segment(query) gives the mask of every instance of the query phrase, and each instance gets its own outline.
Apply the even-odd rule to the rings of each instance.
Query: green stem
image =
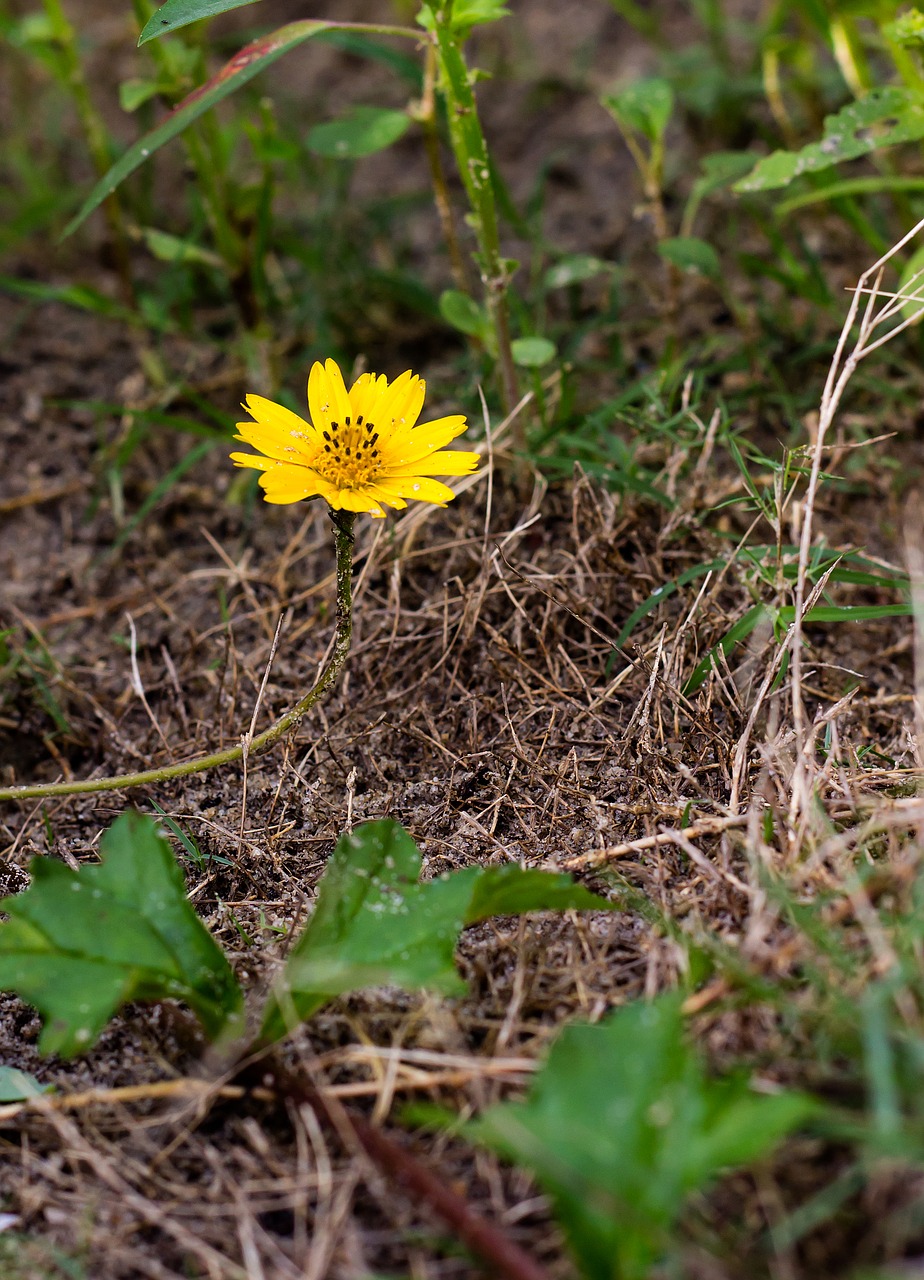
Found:
[[[239,745],[188,761],[139,772],[74,782],[30,785],[0,789],[0,801],[51,797],[120,790],[198,773],[243,759],[246,751],[247,759],[266,750],[297,724],[337,680],[347,660],[352,639],[352,573],[354,512],[331,512],[335,532],[336,564],[337,618],[334,646],[330,659],[312,689],[288,712],[272,726],[248,742],[245,737]]]
[[[502,254],[489,156],[469,73],[452,27],[449,8],[430,9],[433,18],[441,76],[441,87],[446,99],[450,138],[455,159],[472,211],[470,220],[479,244],[479,262],[487,309],[494,334],[505,410],[510,413],[519,398],[516,373],[511,346],[507,295],[510,273]],[[513,421],[514,446],[521,452],[527,448],[522,421],[519,417]]]

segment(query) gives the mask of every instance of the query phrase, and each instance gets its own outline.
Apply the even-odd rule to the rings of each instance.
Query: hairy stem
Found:
[[[351,512],[331,512],[335,530],[337,599],[337,618],[335,640],[330,659],[313,687],[295,706],[268,729],[248,741],[246,735],[238,745],[184,762],[138,772],[80,781],[20,786],[0,789],[0,801],[50,797],[120,790],[163,781],[205,771],[241,760],[246,750],[248,758],[261,753],[273,745],[311,709],[337,680],[349,654],[352,635],[352,563],[355,515]]]

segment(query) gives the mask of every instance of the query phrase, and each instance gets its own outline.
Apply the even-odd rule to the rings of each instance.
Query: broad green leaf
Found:
[[[31,1075],[18,1069],[2,1066],[0,1070],[0,1103],[6,1103],[22,1101],[39,1096],[49,1091],[50,1087],[43,1085]]]
[[[1,900],[10,922],[0,925],[0,989],[14,991],[38,1010],[45,1022],[39,1044],[41,1052],[71,1056],[90,1047],[118,1006],[133,1000],[180,999],[192,1007],[210,1038],[238,1031],[243,1005],[241,993],[227,961],[186,898],[184,879],[168,844],[151,818],[130,811],[117,820],[101,841],[101,863],[76,871],[50,858],[36,858],[31,865],[33,884],[22,894]]]
[[[602,97],[602,103],[623,127],[641,134],[653,143],[658,143],[663,137],[673,110],[674,100],[673,90],[667,80],[656,77],[651,77],[634,81],[618,92]]]
[[[451,26],[454,33],[465,38],[475,26],[487,24],[509,16],[510,11],[502,0],[454,0],[451,16]],[[420,25],[431,31],[435,29],[436,25],[430,6],[425,3],[417,19]]]
[[[858,157],[879,149],[924,138],[924,101],[909,89],[892,86],[875,89],[860,100],[849,104],[825,120],[822,139],[795,152],[778,151],[761,160],[751,174],[737,183],[734,189],[741,193],[784,187],[803,174],[818,172],[840,162]]]
[[[570,877],[509,866],[498,868],[468,867],[421,884],[421,856],[411,836],[392,819],[363,824],[338,842],[319,887],[316,909],[289,957],[286,968],[268,1003],[260,1039],[271,1043],[339,994],[371,986],[397,985],[412,989],[424,987],[455,995],[465,990],[455,968],[454,953],[462,928],[491,914],[511,914],[530,910],[613,909],[612,904],[571,883]]]
[[[458,290],[450,289],[444,291],[439,298],[439,310],[444,320],[460,332],[484,340],[489,326],[488,318],[483,308],[467,294]]]
[[[309,150],[318,155],[331,158],[359,158],[385,149],[403,136],[410,126],[411,120],[406,112],[369,106],[357,106],[341,119],[317,125],[309,131],[306,141]]]
[[[131,174],[162,146],[176,137],[196,119],[248,82],[283,55],[324,31],[330,30],[332,24],[324,21],[307,20],[289,24],[246,45],[208,81],[188,95],[167,117],[162,123],[133,144],[95,185],[78,212],[65,229],[63,238],[72,234],[99,205]]]
[[[159,81],[140,78],[131,78],[122,82],[119,86],[119,100],[122,110],[128,113],[134,112],[142,105],[161,92],[163,87]]]
[[[648,1004],[637,1000],[600,1024],[568,1026],[557,1038],[525,1101],[498,1105],[466,1129],[471,1135],[531,1170],[549,1195],[586,1280],[645,1280],[666,1250],[671,1230],[690,1194],[705,1190],[718,1173],[759,1159],[818,1109],[806,1096],[787,1092],[769,1096],[755,1095],[743,1077],[712,1081],[685,1034],[679,996],[670,994]]]
[[[137,43],[141,45],[148,41],[167,34],[191,23],[258,2],[258,0],[168,0],[153,14],[144,27]]]
[[[511,345],[514,362],[522,368],[541,368],[554,359],[557,354],[557,350],[554,344],[550,340],[536,336],[516,338]]]
[[[712,280],[718,280],[722,274],[718,254],[712,245],[699,238],[687,236],[679,236],[666,239],[658,245],[658,252],[664,259],[684,271],[700,274]]]
[[[552,873],[534,869],[523,869],[513,863],[500,866],[480,868],[466,913],[464,924],[470,925],[493,916],[520,914],[532,911],[551,910],[611,910],[613,905],[580,885],[575,884],[571,876],[563,873]]]

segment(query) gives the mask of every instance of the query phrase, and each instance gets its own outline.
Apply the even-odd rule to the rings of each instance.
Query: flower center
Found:
[[[378,447],[379,433],[371,422],[364,422],[362,414],[357,416],[354,424],[348,415],[342,424],[331,421],[328,430],[323,431],[323,448],[319,450],[314,465],[319,474],[338,488],[355,489],[364,487],[381,470],[381,459]]]

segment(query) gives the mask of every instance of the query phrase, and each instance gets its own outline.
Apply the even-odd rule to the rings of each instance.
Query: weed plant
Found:
[[[216,739],[185,752],[172,741],[189,719],[175,669],[169,735],[132,614],[119,638],[138,724],[132,769],[76,778],[65,746],[82,735],[79,687],[48,636],[13,602],[0,631],[0,727],[42,724],[41,751],[14,750],[0,798],[10,809],[8,862],[31,844],[55,850],[67,797],[148,787],[152,816],[126,811],[74,855],[33,858],[30,886],[2,900],[0,984],[40,1014],[39,1050],[64,1061],[135,1030],[148,1003],[169,1028],[169,1050],[125,1087],[48,1090],[44,1065],[23,1057],[0,1068],[4,1123],[45,1129],[133,1213],[134,1231],[170,1241],[172,1275],[364,1274],[336,1241],[368,1162],[438,1219],[448,1240],[369,1230],[374,1265],[437,1275],[454,1247],[500,1276],[537,1279],[568,1266],[585,1277],[901,1275],[921,1257],[924,1170],[921,905],[921,520],[906,420],[917,412],[924,263],[924,15],[885,0],[751,6],[696,0],[683,15],[626,0],[592,0],[648,71],[604,83],[561,69],[637,182],[624,243],[559,246],[544,229],[555,168],[510,182],[492,124],[521,70],[503,50],[525,29],[526,7],[485,0],[381,4],[370,22],[319,14],[281,23],[269,0],[134,0],[115,36],[69,0],[29,8],[0,3],[10,127],[0,145],[3,287],[22,307],[8,334],[51,303],[128,336],[136,382],[45,406],[97,428],[82,521],[113,515],[107,545],[94,551],[93,582],[122,570],[195,476],[224,494],[221,521],[260,537],[256,494],[305,514],[274,573],[224,551],[218,625],[236,662],[237,634],[286,596],[292,563],[333,534],[337,569],[295,600],[326,599],[302,629],[269,626],[247,726],[205,723]],[[450,766],[417,842],[388,814],[427,780],[391,777],[384,755],[362,762],[384,784],[375,821],[353,824],[358,766],[345,768],[339,840],[315,870],[308,922],[234,882],[298,825],[315,837],[317,809],[276,810],[291,772],[307,797],[339,769],[320,702],[369,721],[384,734],[404,733]],[[222,1201],[241,1238],[152,1206],[159,1167],[210,1112],[242,1123],[253,1197]],[[2,1179],[18,1235],[9,1264],[62,1275],[117,1274],[124,1255],[46,1231],[12,1177]],[[167,1142],[112,1166],[76,1120],[95,1107],[166,1103],[181,1117]],[[256,732],[276,661],[313,627],[327,637],[315,679],[290,678],[288,710]],[[282,76],[320,46],[352,68],[350,91],[293,91]],[[297,1204],[258,1210],[283,1165],[258,1118],[268,1116],[297,1150]],[[431,991],[380,1044],[354,1002]],[[563,915],[573,989],[545,988],[553,916]],[[223,801],[180,817],[168,790],[204,773]],[[870,694],[857,663],[887,626],[890,685]],[[405,367],[429,362],[451,411],[419,425],[424,387]],[[248,845],[256,757],[284,759]],[[393,612],[347,663],[355,622],[379,591]],[[433,1095],[401,1116],[416,1150],[386,1132],[397,1087]],[[34,486],[0,499],[1,520],[69,494]],[[458,1010],[485,989],[496,1003],[464,1029]],[[239,1175],[212,1147],[203,1160],[222,1189]],[[417,556],[457,576],[418,588]],[[22,778],[43,755],[62,768],[58,782]],[[906,542],[878,517],[905,500]],[[529,960],[523,916],[548,912]],[[377,1189],[351,1225],[357,1240],[380,1207]],[[477,425],[472,449],[446,450],[469,416]],[[509,745],[496,781],[482,770],[503,734]],[[470,495],[485,494],[482,526],[458,512]],[[294,391],[310,366],[307,413]],[[219,707],[226,671],[208,670]],[[405,155],[418,186],[395,181]]]

